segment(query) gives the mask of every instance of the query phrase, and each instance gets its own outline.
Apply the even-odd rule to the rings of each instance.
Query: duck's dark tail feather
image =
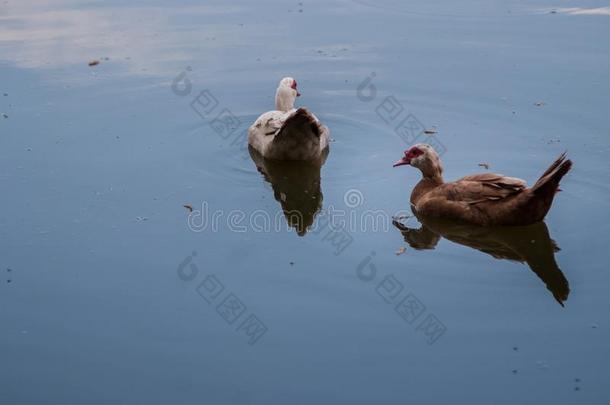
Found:
[[[293,160],[309,160],[320,157],[320,147],[322,127],[311,113],[306,108],[300,108],[287,118],[273,140],[268,151],[270,156],[278,159]]]
[[[544,173],[533,186],[532,189],[535,193],[539,193],[550,192],[554,193],[558,190],[559,183],[562,178],[572,167],[572,161],[566,158],[566,154],[564,151],[556,160]]]
[[[289,136],[296,133],[302,134],[305,133],[310,133],[319,139],[320,133],[320,127],[318,123],[309,111],[306,108],[302,107],[295,111],[292,115],[285,120],[284,124],[276,136],[278,140],[284,136]]]

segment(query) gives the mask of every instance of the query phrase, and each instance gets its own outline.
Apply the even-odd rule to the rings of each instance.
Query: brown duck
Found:
[[[543,220],[550,208],[562,177],[570,170],[572,163],[564,153],[548,168],[532,187],[527,188],[524,180],[492,173],[484,173],[467,176],[453,182],[445,183],[442,176],[443,169],[438,155],[431,146],[424,144],[417,144],[404,152],[404,157],[393,166],[410,165],[419,169],[423,177],[413,190],[410,199],[412,209],[418,215],[450,219],[483,226],[514,225],[528,225]]]

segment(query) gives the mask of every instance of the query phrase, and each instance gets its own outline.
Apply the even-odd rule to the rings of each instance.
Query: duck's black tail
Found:
[[[572,168],[572,161],[566,158],[566,154],[564,151],[556,160],[543,174],[533,186],[532,191],[537,194],[549,193],[553,194],[557,191],[561,178]]]
[[[273,156],[279,156],[283,159],[296,160],[308,160],[320,155],[320,143],[322,133],[325,129],[309,111],[305,108],[300,108],[287,118],[275,136],[271,145],[271,152]]]

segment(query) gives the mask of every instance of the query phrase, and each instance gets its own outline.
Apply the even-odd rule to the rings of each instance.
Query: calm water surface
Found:
[[[439,1],[382,1],[226,2],[162,1],[9,0],[0,5],[0,115],[0,185],[1,189],[0,244],[0,402],[8,404],[59,403],[193,403],[236,404],[445,403],[604,404],[610,401],[608,384],[610,277],[605,253],[608,243],[609,150],[608,97],[610,93],[610,14],[604,1]],[[486,169],[534,181],[564,149],[576,163],[544,224],[525,229],[484,231],[404,218],[402,231],[392,225],[391,216],[408,212],[408,197],[419,176],[412,168],[391,168],[409,144],[394,131],[408,116],[412,124],[438,131],[429,140],[442,146],[446,180]],[[312,109],[331,129],[333,142],[323,167],[273,164],[249,153],[241,134],[260,113],[272,108],[277,81],[288,74],[297,78],[302,95],[297,102]],[[326,222],[333,211],[347,221],[344,227],[331,227]],[[219,125],[218,116],[231,120],[229,126]]]

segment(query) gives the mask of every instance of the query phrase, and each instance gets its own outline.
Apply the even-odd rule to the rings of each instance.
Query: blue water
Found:
[[[610,55],[610,15],[586,10],[610,6],[602,1],[505,1],[375,2],[362,0],[283,2],[109,1],[59,0],[48,2],[10,0],[0,5],[0,270],[0,404],[144,403],[277,404],[405,403],[606,404],[610,399],[607,381],[610,329],[606,314],[610,278],[604,253],[608,240],[608,106]],[[570,287],[562,308],[539,274],[515,260],[500,259],[439,233],[411,234],[428,249],[416,250],[393,225],[390,217],[409,212],[408,197],[419,176],[414,169],[391,167],[410,143],[394,131],[407,117],[423,128],[438,131],[427,139],[442,148],[446,180],[489,169],[533,182],[564,149],[575,162],[544,224],[560,250],[551,254]],[[261,167],[246,149],[242,131],[261,113],[272,108],[278,79],[289,75],[299,80],[299,104],[309,107],[331,130],[332,143],[326,163],[320,168]],[[283,208],[306,207],[305,233],[288,224]],[[214,101],[201,117],[191,105],[205,91]],[[345,227],[325,226],[329,212],[344,213]],[[232,120],[234,129],[216,126],[219,114]],[[361,220],[379,214],[377,229]],[[409,228],[420,229],[416,218],[404,219]],[[533,231],[528,230],[514,240],[527,240]]]

